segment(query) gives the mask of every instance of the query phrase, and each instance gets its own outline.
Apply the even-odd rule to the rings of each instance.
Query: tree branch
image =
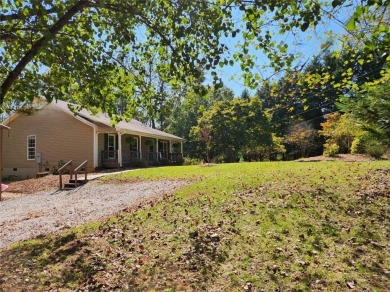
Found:
[[[32,46],[9,74],[1,85],[0,92],[0,105],[3,104],[6,95],[9,90],[13,84],[19,77],[24,69],[33,58],[40,53],[44,46],[46,44],[53,39],[64,26],[68,23],[71,18],[82,11],[91,4],[89,0],[80,0],[72,7],[45,33],[43,37],[33,44]]]
[[[93,6],[97,8],[102,8],[116,12],[121,13],[119,12],[127,11],[136,17],[138,16],[139,21],[140,21],[152,30],[154,30],[160,37],[163,41],[166,46],[170,47],[173,53],[177,53],[175,48],[172,44],[171,40],[164,35],[159,29],[159,28],[155,26],[150,22],[146,16],[142,14],[136,6],[131,5],[127,6],[117,5],[109,5],[97,3]]]
[[[16,12],[18,13],[6,14],[0,14],[0,21],[18,20],[22,19],[20,12]],[[45,9],[45,14],[51,14],[56,12],[56,10],[55,8],[51,8],[46,10]],[[43,15],[43,12],[40,13],[37,13],[36,17],[37,16]]]

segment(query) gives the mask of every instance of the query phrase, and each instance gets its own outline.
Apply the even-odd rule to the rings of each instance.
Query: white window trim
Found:
[[[28,135],[27,138],[27,160],[30,161],[35,160],[36,158],[36,154],[37,142],[36,135]],[[35,146],[34,147],[34,158],[29,158],[29,152],[30,148],[29,143],[29,139],[32,137],[34,137]]]
[[[109,151],[113,151],[114,153],[109,152],[108,158],[111,159],[115,159],[116,142],[116,134],[108,134],[107,146],[107,150]],[[113,150],[110,150],[110,137],[113,137]]]

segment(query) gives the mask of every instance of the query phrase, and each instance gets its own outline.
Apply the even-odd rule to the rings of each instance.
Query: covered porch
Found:
[[[172,135],[173,137],[144,136],[140,134],[128,133],[97,133],[98,144],[98,152],[99,154],[98,165],[104,168],[108,168],[129,167],[134,166],[136,167],[150,165],[180,165],[183,161],[183,143],[184,139],[175,139],[176,137]]]

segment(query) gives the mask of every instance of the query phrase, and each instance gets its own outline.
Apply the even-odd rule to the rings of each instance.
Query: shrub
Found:
[[[338,155],[339,150],[339,146],[337,144],[333,143],[331,144],[325,144],[325,148],[324,155],[328,157],[334,157],[337,153]]]
[[[386,151],[386,147],[384,145],[377,141],[370,141],[365,145],[366,153],[371,156],[375,158],[379,158],[383,156],[384,155]]]
[[[223,154],[221,154],[212,158],[211,163],[219,164],[221,163],[225,163],[226,161],[227,160],[225,155]]]
[[[361,141],[363,140],[359,138],[355,138],[352,143],[351,148],[351,154],[360,154],[364,153],[364,141]]]
[[[201,164],[201,160],[196,158],[191,158],[185,157],[183,163],[183,165],[197,165]]]
[[[148,166],[148,161],[147,161],[144,159],[140,159],[133,161],[131,164],[132,167],[144,168]]]
[[[168,159],[164,158],[163,158],[160,160],[159,161],[160,165],[165,166],[169,166],[174,164]]]

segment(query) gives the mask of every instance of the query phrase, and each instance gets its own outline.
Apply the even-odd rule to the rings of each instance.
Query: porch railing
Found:
[[[118,158],[118,151],[116,150],[108,151],[110,150],[103,150],[105,151],[101,151],[101,161],[105,161],[109,160],[110,161],[116,161]]]
[[[149,163],[156,163],[163,160],[168,160],[176,163],[182,161],[183,157],[181,153],[146,152],[142,152],[142,154],[138,151],[122,150],[122,163],[126,164],[136,162],[141,160],[145,160]],[[107,163],[114,162],[118,162],[118,151],[113,151],[103,150],[101,153],[101,160],[102,164]]]
[[[73,173],[73,171],[72,160],[70,160],[61,167],[58,170],[59,177],[60,189],[61,191],[63,188],[63,182],[62,175],[65,171],[68,167],[69,168],[69,172],[70,178],[68,179],[72,179]]]
[[[84,179],[84,183],[88,182],[87,181],[87,160],[86,160],[78,166],[74,171],[75,179],[75,187],[77,188],[79,182],[77,177],[78,173],[79,173],[83,172],[85,176]]]
[[[169,157],[168,159],[173,162],[181,162],[183,159],[183,155],[180,153],[169,153]]]
[[[122,150],[122,162],[125,163],[136,161],[139,161],[141,158],[140,152],[138,151],[132,151]]]

